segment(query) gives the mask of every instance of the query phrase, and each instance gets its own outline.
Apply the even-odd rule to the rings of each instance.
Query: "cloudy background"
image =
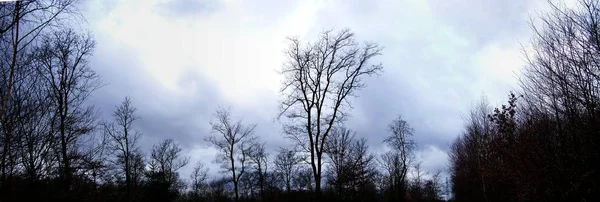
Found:
[[[495,105],[503,103],[508,92],[517,87],[517,75],[524,62],[522,54],[532,34],[528,21],[546,9],[546,1],[510,0],[392,0],[370,1],[347,0],[303,1],[263,0],[258,1],[223,0],[88,0],[81,3],[87,21],[83,26],[94,34],[97,45],[91,64],[107,85],[94,93],[91,102],[101,110],[101,118],[109,119],[114,107],[129,95],[141,118],[135,125],[143,134],[141,145],[147,155],[152,145],[166,138],[172,138],[182,145],[185,155],[191,157],[191,163],[182,169],[182,176],[187,177],[193,164],[199,160],[210,165],[210,173],[216,175],[220,169],[214,162],[215,152],[203,139],[211,132],[209,122],[218,106],[231,107],[235,116],[244,118],[245,123],[258,123],[256,131],[271,152],[290,143],[281,136],[281,126],[275,119],[280,96],[278,92],[282,77],[276,73],[283,63],[287,36],[297,36],[305,40],[313,40],[322,30],[349,28],[355,33],[358,40],[376,42],[385,47],[383,55],[373,59],[384,64],[384,73],[379,77],[366,79],[367,87],[359,92],[357,98],[352,98],[354,108],[347,124],[358,136],[367,138],[372,152],[380,152],[388,123],[401,113],[416,131],[414,138],[419,146],[418,156],[423,162],[423,167],[430,172],[446,168],[448,146],[462,131],[462,121],[469,108],[484,95]]]

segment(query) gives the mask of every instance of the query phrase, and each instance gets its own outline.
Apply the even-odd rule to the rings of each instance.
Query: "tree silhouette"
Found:
[[[65,194],[71,189],[72,177],[75,171],[74,163],[80,155],[76,145],[81,140],[82,136],[90,133],[95,127],[95,112],[92,106],[85,106],[85,102],[93,91],[100,87],[100,82],[99,78],[96,74],[88,65],[88,58],[92,53],[95,43],[90,36],[80,35],[70,29],[55,31],[50,35],[44,37],[40,45],[36,50],[35,62],[38,67],[37,71],[42,75],[45,85],[49,90],[53,111],[52,126],[51,130],[56,132],[58,142],[57,147],[60,161],[59,166]]]
[[[382,65],[371,65],[370,61],[374,57],[381,54],[381,48],[373,43],[366,43],[362,47],[355,41],[353,33],[349,30],[343,30],[335,34],[330,31],[323,32],[318,40],[314,43],[303,46],[298,38],[289,38],[290,46],[285,54],[288,60],[284,65],[281,72],[285,78],[281,92],[284,98],[281,104],[279,118],[283,117],[290,121],[284,123],[285,134],[299,145],[310,157],[309,161],[313,174],[315,186],[317,201],[321,194],[322,159],[327,138],[335,124],[342,122],[348,113],[344,108],[350,104],[349,98],[358,90],[366,86],[361,80],[366,76],[375,75],[383,69]]]
[[[251,147],[256,139],[253,135],[256,125],[246,126],[242,124],[242,118],[236,121],[232,121],[229,109],[219,108],[215,115],[215,120],[211,123],[213,135],[209,136],[206,140],[216,147],[221,152],[217,158],[217,161],[221,163],[224,169],[231,174],[231,178],[234,186],[235,202],[239,201],[239,184],[240,180],[245,173],[250,160]]]
[[[406,121],[400,115],[388,125],[388,129],[391,134],[384,139],[384,143],[388,144],[391,150],[381,155],[381,161],[384,168],[389,179],[388,192],[391,201],[401,201],[405,200],[406,191],[408,187],[407,176],[408,170],[412,165],[414,157],[414,152],[416,145],[411,138],[414,131]]]
[[[131,104],[130,98],[126,97],[122,103],[116,109],[113,113],[114,123],[104,123],[104,133],[108,136],[110,148],[115,152],[116,158],[116,163],[125,175],[126,195],[127,200],[131,201],[131,196],[133,181],[137,182],[141,179],[131,177],[140,177],[138,176],[132,176],[133,169],[137,169],[134,166],[135,154],[139,152],[137,144],[141,135],[141,133],[133,129],[132,123],[139,118],[135,114],[136,109]]]

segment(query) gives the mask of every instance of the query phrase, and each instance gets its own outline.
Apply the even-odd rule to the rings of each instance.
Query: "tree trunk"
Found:
[[[261,201],[264,200],[264,176],[262,170],[259,165],[259,178],[260,184],[259,182],[260,193]]]
[[[322,153],[317,153],[317,171],[315,174],[315,196],[316,201],[320,201],[322,197],[320,196],[322,195],[321,190],[321,161]]]
[[[231,154],[230,158],[231,164],[232,175],[233,179],[232,179],[234,184],[234,188],[235,202],[238,202],[239,200],[238,183],[238,181],[235,170],[235,160],[233,156],[233,151],[232,149],[230,154]]]
[[[58,97],[59,104],[58,108],[60,117],[60,121],[59,130],[60,136],[61,152],[63,168],[63,173],[62,173],[64,190],[65,194],[69,195],[71,180],[71,176],[70,163],[68,153],[68,143],[67,136],[66,125],[68,110],[68,94],[65,92],[67,87],[66,79],[67,71],[67,64],[63,64],[62,71],[62,75],[60,83],[60,87],[59,98]]]
[[[65,126],[66,116],[64,112],[62,112],[62,106],[61,109],[61,114],[60,127],[61,147],[61,151],[63,166],[63,180],[64,190],[67,195],[70,189],[70,172],[71,174],[70,167],[70,163],[68,158],[66,130]]]
[[[131,171],[130,164],[130,154],[129,150],[128,139],[127,128],[124,128],[125,153],[124,157],[125,157],[124,161],[125,165],[126,191],[126,196],[128,201],[131,201],[131,184],[130,169]]]

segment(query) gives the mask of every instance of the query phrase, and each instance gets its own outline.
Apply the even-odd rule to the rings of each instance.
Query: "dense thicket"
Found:
[[[485,101],[474,108],[466,121],[464,133],[452,145],[450,157],[450,166],[454,196],[457,201],[598,201],[600,194],[598,164],[600,147],[600,65],[600,33],[598,28],[600,17],[599,2],[594,0],[580,0],[576,7],[569,8],[558,5],[552,5],[552,11],[543,15],[541,23],[534,28],[536,35],[532,42],[533,50],[526,53],[528,63],[521,77],[521,90],[515,93],[510,93],[507,104],[493,110]]]

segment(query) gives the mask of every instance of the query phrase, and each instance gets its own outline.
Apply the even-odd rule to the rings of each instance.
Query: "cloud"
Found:
[[[443,151],[436,147],[436,146],[431,145],[421,149],[417,154],[417,159],[423,163],[421,165],[423,169],[428,171],[432,174],[439,170],[440,171],[444,171],[448,168],[446,167],[447,163],[447,156],[446,152]]]
[[[541,8],[539,2],[525,2],[514,0],[509,2],[453,1],[425,1],[415,0],[393,1],[281,1],[193,0],[116,0],[108,2],[100,0],[88,0],[85,14],[99,44],[91,63],[108,84],[94,95],[92,102],[101,110],[103,119],[109,119],[114,106],[120,103],[125,96],[130,96],[141,117],[136,126],[144,133],[142,144],[144,150],[149,152],[152,145],[166,138],[173,138],[184,147],[185,155],[191,156],[193,162],[182,170],[182,176],[187,176],[196,160],[201,160],[216,172],[219,168],[213,162],[214,152],[203,139],[211,132],[209,123],[217,106],[231,106],[234,116],[243,117],[246,124],[258,124],[256,131],[271,152],[289,143],[280,134],[281,125],[273,120],[277,114],[281,77],[277,72],[285,60],[286,36],[297,36],[304,40],[314,40],[322,30],[351,28],[359,41],[374,41],[384,46],[383,55],[374,59],[385,66],[382,76],[365,79],[368,86],[357,93],[358,97],[351,98],[354,106],[347,124],[361,136],[367,138],[372,151],[382,151],[382,138],[388,135],[387,124],[401,113],[415,130],[414,140],[420,145],[419,157],[425,161],[423,165],[430,173],[445,166],[449,143],[462,132],[462,117],[484,92],[493,104],[503,103],[507,92],[517,86],[514,75],[524,63],[520,57],[521,42],[526,42],[530,34],[527,22],[529,13]]]
[[[529,27],[525,26],[514,26],[521,25],[529,19],[528,17],[530,9],[536,2],[532,1],[511,0],[507,1],[465,1],[451,0],[439,2],[430,1],[435,14],[438,19],[442,19],[444,24],[451,26],[459,34],[469,38],[476,45],[483,45],[495,41],[500,41],[508,43],[513,43],[516,39],[516,35],[529,31]]]
[[[210,14],[217,11],[222,5],[220,1],[216,0],[172,0],[160,3],[157,7],[157,12],[173,18],[184,17],[202,17]]]

